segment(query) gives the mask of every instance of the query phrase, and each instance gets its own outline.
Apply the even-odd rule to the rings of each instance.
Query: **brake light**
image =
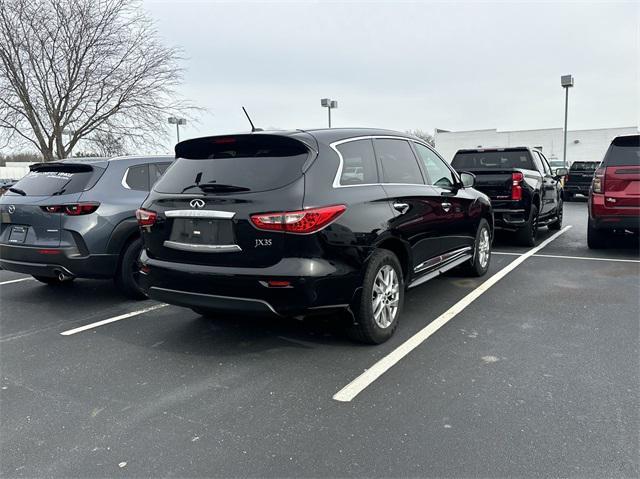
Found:
[[[136,210],[136,218],[138,222],[138,225],[142,227],[154,225],[157,219],[157,212],[141,208]]]
[[[592,189],[594,193],[604,193],[604,180],[605,168],[599,168],[594,172],[594,177],[592,183]]]
[[[521,183],[524,178],[523,172],[513,172],[512,177],[511,200],[522,200],[522,190]]]
[[[70,216],[76,216],[90,214],[96,211],[100,205],[99,203],[91,202],[87,202],[85,203],[81,203],[58,205],[50,205],[41,207],[42,210],[48,213],[63,213]]]
[[[299,234],[307,234],[316,232],[327,226],[341,215],[348,208],[344,205],[330,206],[297,211],[268,213],[256,214],[251,216],[251,221],[256,228],[263,230],[281,231]]]

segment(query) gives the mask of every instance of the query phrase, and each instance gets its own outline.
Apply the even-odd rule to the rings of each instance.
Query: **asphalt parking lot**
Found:
[[[110,282],[79,280],[67,288],[51,288],[17,274],[0,270],[1,470],[2,477],[277,476],[417,476],[428,477],[527,476],[638,477],[640,473],[639,375],[640,255],[633,241],[615,241],[610,249],[594,252],[586,247],[586,202],[565,204],[565,226],[571,226],[555,237],[543,227],[542,238],[546,245],[469,303],[464,298],[529,250],[511,246],[504,236],[497,237],[489,275],[474,280],[451,273],[410,291],[398,333],[388,343],[375,347],[354,344],[345,337],[335,317],[304,321],[231,318],[208,320],[184,308],[123,300]],[[339,392],[381,359],[392,366],[347,402]],[[460,303],[465,306],[404,357],[397,358],[397,348]]]

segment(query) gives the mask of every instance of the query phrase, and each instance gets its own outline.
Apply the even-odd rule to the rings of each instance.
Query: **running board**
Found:
[[[415,280],[409,284],[408,289],[412,288],[430,280],[450,270],[473,258],[471,254],[465,254],[465,255],[451,262],[446,264],[427,274]]]

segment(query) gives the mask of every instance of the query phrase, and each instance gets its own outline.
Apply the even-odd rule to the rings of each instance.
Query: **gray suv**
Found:
[[[172,163],[173,157],[159,157],[83,158],[30,165],[30,172],[0,197],[0,265],[3,269],[32,275],[36,279],[51,286],[66,283],[78,277],[102,279],[113,278],[119,289],[129,297],[140,298],[145,297],[137,283],[137,264],[142,245],[135,213],[156,181]]]

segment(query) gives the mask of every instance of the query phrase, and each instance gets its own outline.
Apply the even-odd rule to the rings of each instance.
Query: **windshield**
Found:
[[[581,171],[592,172],[596,170],[599,163],[595,162],[574,162],[571,166],[570,170],[573,171]]]
[[[463,170],[486,169],[515,169],[513,168],[535,170],[530,154],[527,150],[522,150],[500,151],[492,150],[494,151],[464,151],[456,153],[452,163],[453,168],[459,171]]]
[[[241,135],[232,137],[216,137],[191,140],[177,145],[176,152],[181,156],[168,170],[155,186],[153,190],[163,193],[229,193],[266,191],[279,188],[292,182],[302,175],[302,168],[309,155],[307,148],[300,142],[290,138],[267,135]]]

